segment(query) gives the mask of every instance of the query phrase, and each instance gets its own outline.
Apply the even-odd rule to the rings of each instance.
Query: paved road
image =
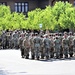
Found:
[[[44,75],[42,74],[47,75],[47,74],[50,75],[75,75],[75,60],[74,59],[72,60],[66,59],[68,60],[50,60],[46,61],[42,60],[40,61],[34,60],[22,59],[20,55],[20,50],[0,50],[0,75],[35,75],[40,74]]]

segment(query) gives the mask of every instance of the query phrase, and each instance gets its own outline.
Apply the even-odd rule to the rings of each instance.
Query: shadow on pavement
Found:
[[[12,75],[16,74],[14,75],[20,75],[28,73],[26,72],[7,72],[3,70],[0,70],[0,75],[10,75],[14,74]]]
[[[0,75],[8,75],[6,71],[2,70],[0,70]]]
[[[75,60],[75,58],[67,58],[63,59],[55,59],[43,60],[45,59],[38,60],[36,61],[48,62],[60,61],[64,61],[62,60],[66,61],[70,61]]]

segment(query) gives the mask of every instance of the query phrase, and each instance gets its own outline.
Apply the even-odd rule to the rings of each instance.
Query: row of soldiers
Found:
[[[2,32],[0,36],[0,49],[19,49],[19,42],[20,34],[24,32],[22,31],[17,30],[13,31],[2,31]]]
[[[21,31],[6,31],[8,32],[3,32],[1,36],[0,37],[0,48],[7,49],[11,48],[12,49],[14,48],[19,49],[21,50],[21,54],[22,58],[24,58],[28,59],[29,58],[29,54],[31,51],[31,59],[43,59],[58,58],[65,58],[72,57],[74,56],[75,48],[75,34],[71,34],[73,33],[71,31],[70,33],[64,32],[64,34],[60,33],[48,33],[48,32],[45,34],[41,32],[39,34],[37,33],[34,34],[33,32],[29,32],[31,33],[24,31],[25,32]]]
[[[33,33],[29,36],[22,34],[20,38],[19,37],[19,41],[21,53],[22,58],[30,59],[29,58],[29,52],[31,52],[31,59],[35,59],[40,60],[38,59],[43,59],[58,58],[56,59],[62,58],[66,58],[73,57],[74,56],[75,48],[75,35],[72,35],[72,32],[69,33],[69,36],[67,32],[66,33],[65,31],[63,36],[61,33],[57,34],[59,33],[52,34],[54,33],[50,34],[52,33],[48,34],[43,34],[40,36],[41,35],[36,33],[35,36]]]

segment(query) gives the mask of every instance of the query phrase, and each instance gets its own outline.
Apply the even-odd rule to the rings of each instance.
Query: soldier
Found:
[[[60,43],[60,58],[63,58],[63,53],[62,42],[63,38],[62,33],[59,33],[59,37],[61,45]]]
[[[0,34],[0,49],[2,49],[2,39]]]
[[[27,59],[29,59],[29,55],[30,43],[28,36],[26,36],[23,42],[24,52],[24,57]]]
[[[69,32],[69,37],[68,35],[69,43],[69,53],[70,57],[73,57],[73,37],[72,32]]]
[[[12,31],[10,34],[9,46],[12,50],[13,47],[13,42]]]
[[[23,32],[20,36],[19,41],[19,47],[21,51],[21,55],[23,59],[24,57],[24,50],[23,41],[25,38]]]
[[[59,38],[59,37],[56,36],[55,40],[54,41],[54,45],[56,56],[57,59],[60,58],[60,50],[61,42]]]
[[[14,35],[13,33],[14,44],[14,48],[16,48],[17,50],[18,46],[18,40],[19,36],[17,31],[15,31]]]
[[[41,59],[44,59],[44,38],[41,34],[41,51],[40,49],[41,55]]]
[[[48,35],[46,35],[46,39],[45,37],[44,41],[45,53],[46,59],[49,59],[50,53],[50,45],[51,43],[49,37],[48,39]]]
[[[1,37],[2,37],[2,43],[3,49],[6,49],[6,32],[3,31],[3,33]]]
[[[34,43],[35,55],[35,56],[38,61],[40,57],[39,58],[40,54],[40,50],[41,44],[41,39],[38,35],[37,33],[35,34]]]
[[[74,32],[73,44],[73,50],[75,56],[75,34]]]
[[[33,43],[34,39],[34,35],[33,33],[30,39],[30,43],[31,51],[31,59],[34,59],[35,57],[34,46],[34,41]]]
[[[54,44],[53,39],[54,41],[52,34],[50,34],[51,45],[50,48],[51,46],[50,51],[50,58],[53,58],[54,56]]]
[[[69,41],[68,37],[67,32],[64,32],[64,36],[62,42],[63,51],[66,59],[67,58],[68,58],[69,46]]]
[[[8,32],[10,31],[6,32],[6,48],[8,49],[9,48],[9,44],[10,36],[10,32]]]

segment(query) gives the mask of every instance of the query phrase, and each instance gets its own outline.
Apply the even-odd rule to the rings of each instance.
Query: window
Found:
[[[0,5],[7,5],[7,3],[5,2],[0,2]]]
[[[29,6],[27,2],[16,2],[15,5],[15,10],[16,12],[20,12],[27,13],[28,12],[28,8]]]
[[[75,0],[74,1],[74,7],[75,5]]]

